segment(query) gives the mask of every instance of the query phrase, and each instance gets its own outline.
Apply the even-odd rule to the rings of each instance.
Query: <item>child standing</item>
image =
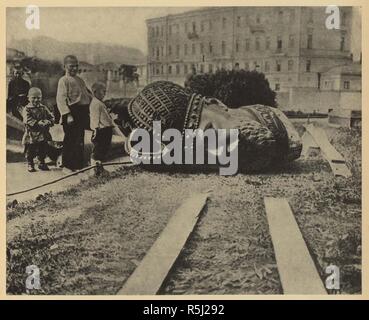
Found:
[[[107,154],[109,150],[111,144],[113,127],[114,127],[114,123],[108,111],[106,105],[102,101],[105,96],[106,92],[106,87],[104,83],[100,82],[97,82],[92,85],[93,98],[90,105],[90,126],[93,131],[92,139],[93,147],[92,156],[92,160],[95,164],[100,163],[105,160]]]
[[[37,155],[39,161],[38,169],[45,171],[49,170],[49,169],[45,162],[47,147],[47,143],[52,139],[48,129],[54,124],[54,118],[50,111],[45,106],[41,104],[42,97],[42,93],[40,89],[35,87],[31,87],[28,92],[28,96],[29,104],[26,105],[23,114],[24,116],[25,132],[21,143],[25,146],[25,153],[28,164],[28,172],[35,172],[34,159]]]
[[[65,75],[59,79],[56,99],[58,108],[61,115],[61,123],[63,126],[64,135],[62,155],[63,166],[66,172],[77,170],[82,168],[84,164],[84,142],[85,130],[89,130],[89,106],[92,97],[83,79],[78,76],[78,71],[79,65],[77,57],[69,55],[64,58]]]

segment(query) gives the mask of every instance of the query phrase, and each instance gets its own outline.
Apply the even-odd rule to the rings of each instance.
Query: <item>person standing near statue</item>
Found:
[[[22,109],[27,105],[28,101],[27,97],[30,86],[29,82],[23,79],[23,70],[20,68],[15,68],[13,72],[13,79],[9,81],[8,88],[7,111],[12,113],[16,117],[22,121]]]
[[[82,168],[84,163],[84,130],[90,130],[89,107],[92,98],[92,94],[88,89],[84,81],[77,75],[79,66],[77,56],[69,55],[64,58],[65,75],[59,79],[56,100],[58,109],[61,115],[61,124],[63,125],[64,135],[62,155],[62,166],[68,170],[74,171]]]

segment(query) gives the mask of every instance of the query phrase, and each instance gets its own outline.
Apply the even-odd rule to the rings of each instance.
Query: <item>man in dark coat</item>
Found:
[[[22,110],[24,106],[28,103],[27,95],[30,88],[30,83],[23,78],[23,70],[19,68],[14,69],[13,78],[9,83],[8,88],[7,111],[12,113],[16,117],[22,121]]]

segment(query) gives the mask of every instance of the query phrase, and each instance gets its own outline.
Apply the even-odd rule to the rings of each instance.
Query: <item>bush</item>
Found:
[[[59,75],[63,75],[64,69],[63,71],[63,67],[61,63],[57,61],[51,61],[40,59],[33,57],[26,57],[20,63],[23,69],[24,68],[30,70],[31,73],[42,72],[43,72],[50,76]]]
[[[242,106],[256,104],[261,104],[276,107],[276,100],[275,102],[276,93],[270,89],[269,83],[264,74],[256,71],[247,71],[243,70],[235,71],[220,70],[213,73],[209,73],[190,76],[185,85],[189,90],[203,95],[217,98],[231,108],[236,108]]]

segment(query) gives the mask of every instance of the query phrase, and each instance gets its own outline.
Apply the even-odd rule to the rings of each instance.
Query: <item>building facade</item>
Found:
[[[216,7],[203,9],[147,20],[148,36],[148,61],[147,76],[148,82],[165,79],[183,85],[186,78],[194,67],[197,73],[210,72],[223,68],[232,69],[237,65],[241,68],[248,70],[257,70],[264,73],[269,81],[271,88],[277,92],[288,93],[290,88],[299,87],[320,89],[322,85],[321,80],[322,73],[334,66],[348,64],[352,59],[350,47],[351,39],[352,7],[340,7],[340,28],[331,30],[326,27],[326,20],[329,14],[325,13],[326,7]]]

